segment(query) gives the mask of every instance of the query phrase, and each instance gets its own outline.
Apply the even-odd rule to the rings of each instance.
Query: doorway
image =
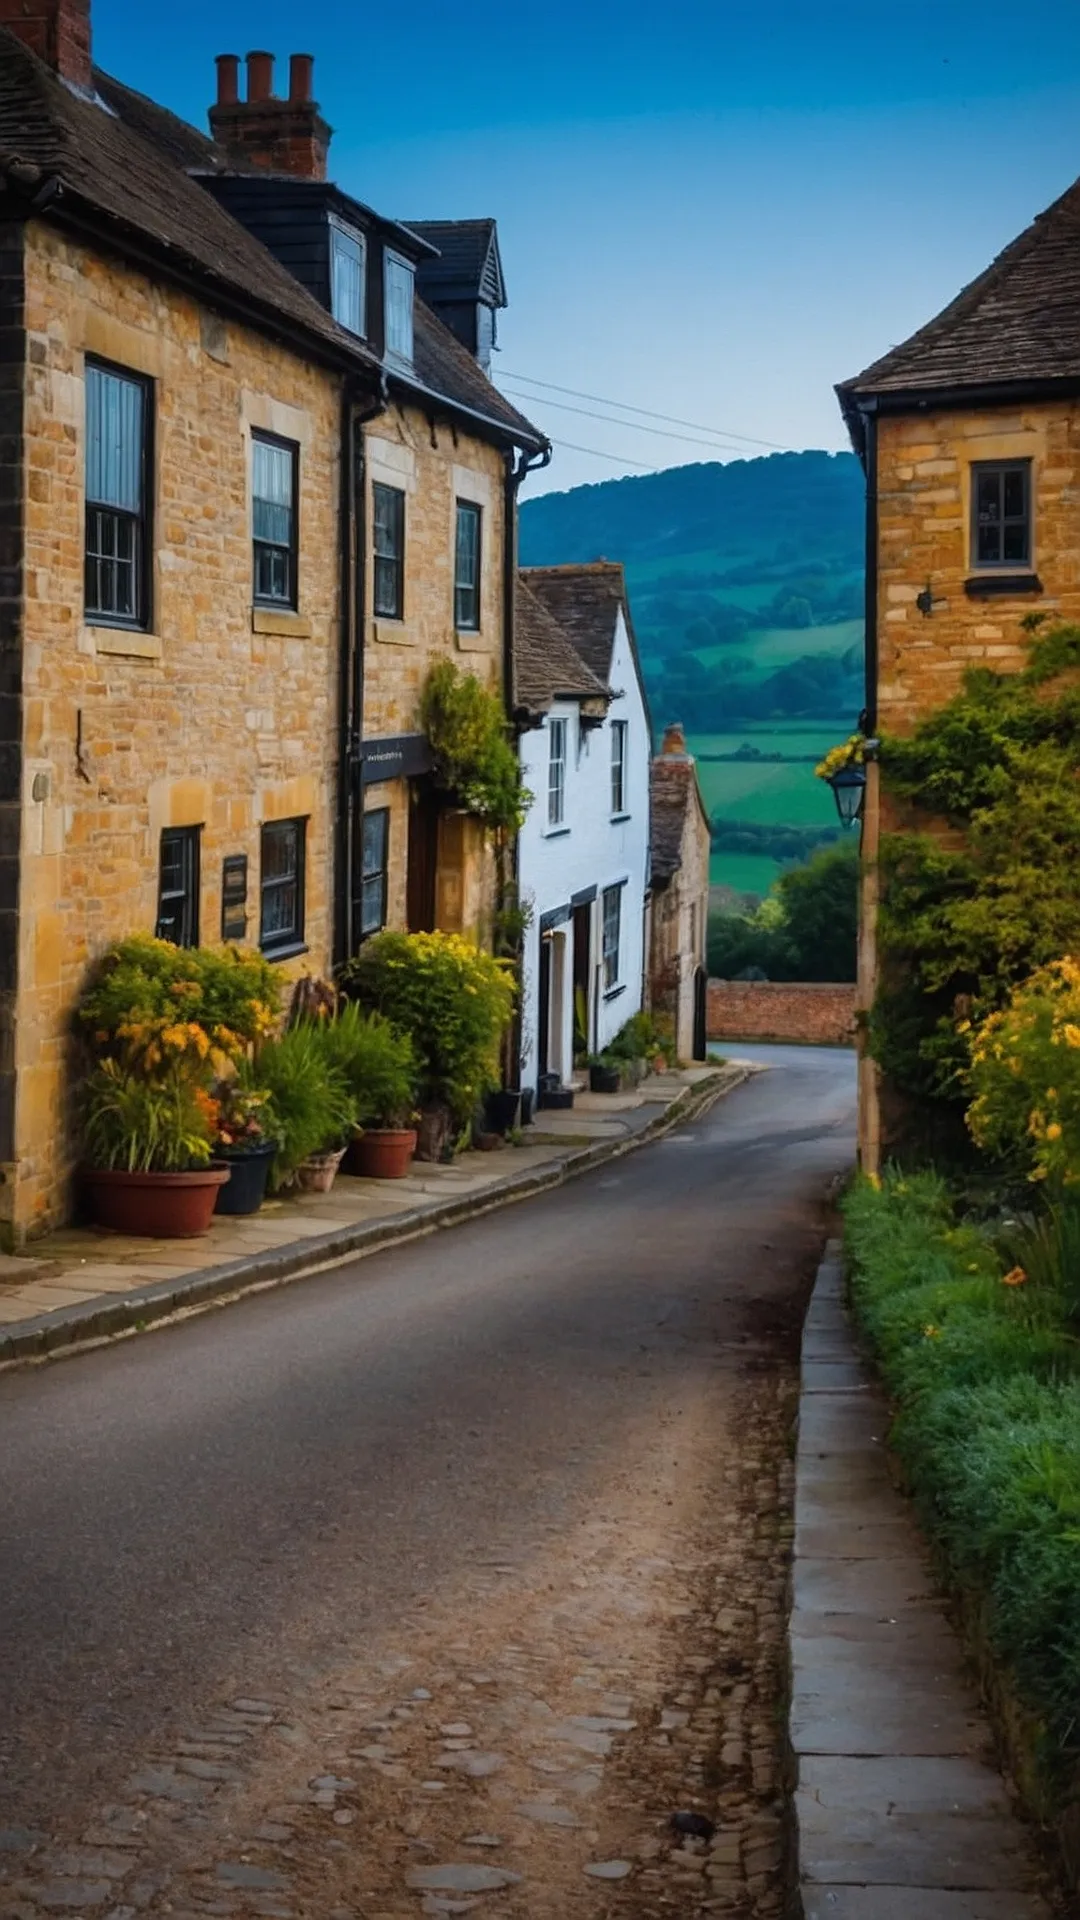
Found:
[[[696,1061],[704,1061],[707,1056],[707,975],[704,968],[698,967],[694,977],[694,1022],[692,1058]]]
[[[436,886],[439,816],[437,798],[428,781],[409,782],[409,807],[407,893],[406,905],[408,932],[434,932],[436,917]]]
[[[574,1053],[588,1053],[594,1050],[593,1019],[591,1002],[592,986],[592,936],[593,908],[591,902],[574,907],[573,915]]]

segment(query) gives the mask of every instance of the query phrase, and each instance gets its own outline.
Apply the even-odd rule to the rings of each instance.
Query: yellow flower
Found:
[[[1061,1138],[1062,1132],[1062,1128],[1059,1123],[1054,1122],[1046,1127],[1046,1139],[1053,1141]]]
[[[1017,1265],[1006,1274],[1002,1276],[1002,1285],[1013,1287],[1026,1284],[1028,1277],[1022,1266]]]
[[[928,1324],[923,1328],[924,1337],[928,1339],[935,1339],[940,1338],[940,1330],[935,1324]]]
[[[1066,1042],[1072,1049],[1080,1048],[1080,1027],[1072,1023],[1067,1023],[1063,1029]]]

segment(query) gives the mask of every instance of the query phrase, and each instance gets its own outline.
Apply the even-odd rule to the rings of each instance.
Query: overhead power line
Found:
[[[647,425],[637,422],[619,420],[615,416],[545,398],[541,404],[580,416],[625,428],[635,433],[643,433],[689,444],[716,451],[723,450],[738,451],[733,442],[714,439],[705,439],[675,430]],[[520,389],[511,387],[504,390],[515,397],[528,400],[539,398]]]
[[[722,428],[717,429],[699,421],[690,421],[602,396],[566,387],[523,374],[500,370],[501,377],[519,381],[548,391],[566,394],[573,398],[585,400],[677,426],[689,428],[694,431],[712,433],[727,439],[763,447],[773,451],[792,451],[789,447],[757,437]]]
[[[551,443],[556,447],[581,453],[648,472],[657,472],[655,465],[634,460],[615,454],[559,439]]]

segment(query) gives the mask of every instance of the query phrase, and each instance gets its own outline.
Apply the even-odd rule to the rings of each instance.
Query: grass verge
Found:
[[[1023,1721],[1024,1784],[1042,1817],[1056,1818],[1077,1791],[1080,1750],[1080,1351],[1071,1288],[1048,1270],[1039,1276],[1013,1263],[1019,1242],[957,1219],[946,1187],[933,1175],[887,1175],[878,1187],[864,1180],[852,1187],[843,1205],[853,1304],[895,1401],[894,1444],[905,1469],[924,1527],[1002,1679],[1002,1695]]]

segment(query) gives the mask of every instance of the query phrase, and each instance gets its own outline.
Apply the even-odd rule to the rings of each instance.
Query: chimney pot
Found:
[[[313,55],[295,52],[290,58],[290,83],[289,100],[295,103],[306,103],[312,101],[313,89]]]
[[[247,103],[261,103],[273,98],[274,54],[265,51],[250,51],[247,56]]]
[[[239,100],[239,56],[232,54],[223,54],[216,57],[217,77],[217,104],[224,106],[236,105]]]
[[[681,723],[676,722],[667,726],[664,733],[661,748],[661,756],[668,757],[688,757],[688,752],[684,729]]]

